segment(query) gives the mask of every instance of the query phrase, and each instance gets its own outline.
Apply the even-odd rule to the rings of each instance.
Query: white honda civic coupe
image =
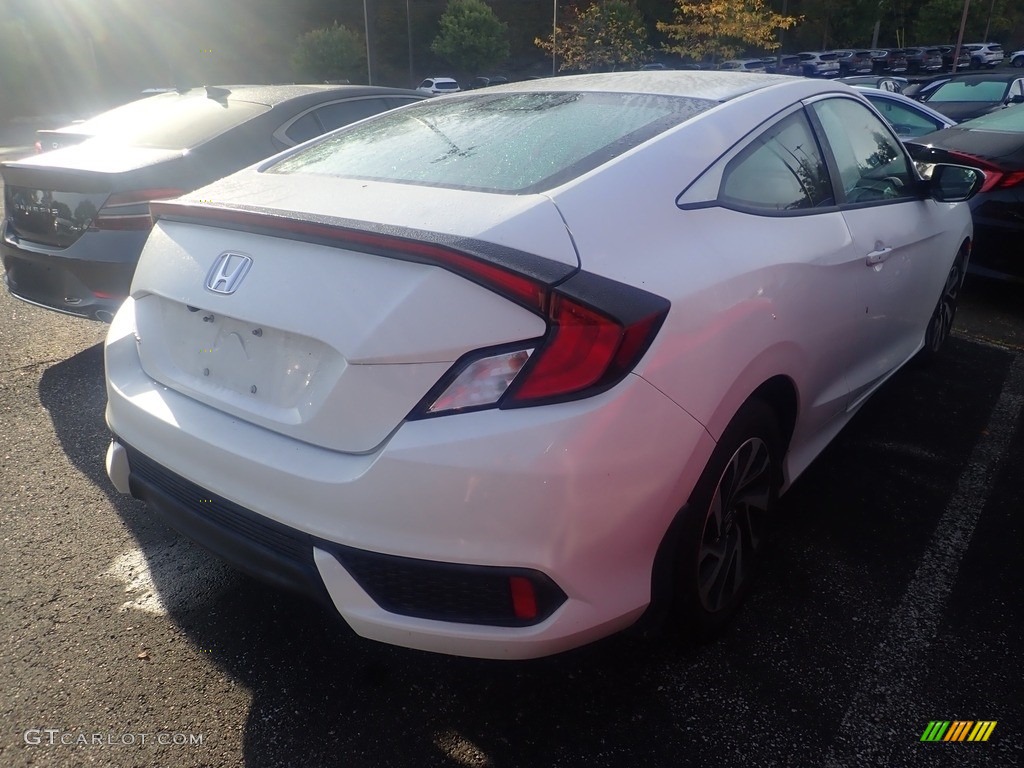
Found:
[[[110,478],[118,490],[144,500],[183,533],[258,577],[321,597],[362,637],[436,652],[492,658],[534,658],[590,642],[670,606],[682,625],[703,638],[719,632],[746,595],[775,501],[877,388],[912,356],[935,353],[950,331],[973,233],[966,201],[982,181],[979,171],[940,164],[922,181],[898,138],[861,95],[841,83],[745,73],[648,71],[535,80],[427,101],[361,122],[284,153],[178,200],[152,204],[154,227],[106,344]]]

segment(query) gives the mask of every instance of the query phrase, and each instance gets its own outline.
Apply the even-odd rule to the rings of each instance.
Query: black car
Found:
[[[902,75],[907,73],[908,66],[906,57],[903,53],[902,49],[888,49],[884,50],[872,50],[873,72],[876,74],[889,74]]]
[[[933,163],[950,163],[977,167],[985,172],[985,181],[980,191],[970,202],[974,220],[974,244],[971,257],[972,271],[988,276],[1024,280],[1024,105],[1015,105],[910,141],[906,144],[913,158],[924,171]]]
[[[830,52],[837,54],[838,61],[840,66],[840,77],[871,74],[874,70],[874,64],[871,50],[863,49],[858,50],[852,49],[839,49]]]
[[[1024,75],[1010,71],[950,75],[947,80],[918,98],[933,108],[958,122],[971,119],[1003,108],[1007,105],[1024,101]]]
[[[108,321],[128,293],[137,260],[151,227],[148,201],[176,196],[198,188],[293,145],[377,113],[425,98],[412,91],[362,86],[288,85],[276,86],[205,87],[147,97],[102,114],[78,128],[82,142],[0,166],[4,184],[5,214],[0,239],[7,288],[14,297],[58,311]]]
[[[939,49],[942,57],[943,67],[943,71],[949,72],[953,70],[954,57],[956,50],[956,45],[940,45],[935,47]],[[956,57],[956,71],[965,71],[969,69],[971,64],[970,55],[965,48],[961,47],[959,57]]]

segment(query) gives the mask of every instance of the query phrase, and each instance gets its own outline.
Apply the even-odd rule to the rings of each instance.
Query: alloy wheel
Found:
[[[763,541],[763,528],[772,497],[773,467],[768,445],[760,438],[753,436],[740,445],[729,461],[714,492],[702,534],[698,559],[698,594],[704,609],[713,613],[729,608],[737,599],[753,565],[753,557]]]

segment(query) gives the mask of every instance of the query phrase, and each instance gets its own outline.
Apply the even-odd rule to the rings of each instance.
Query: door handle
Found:
[[[882,247],[868,253],[866,257],[866,264],[870,266],[879,264],[885,261],[893,251],[893,247]]]

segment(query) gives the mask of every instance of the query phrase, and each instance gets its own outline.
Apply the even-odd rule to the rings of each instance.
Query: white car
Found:
[[[1014,68],[1024,68],[1024,49],[1015,51],[1010,54],[1009,55],[1010,62]]]
[[[969,54],[971,67],[976,69],[982,67],[995,68],[1001,64],[1005,56],[1005,52],[1000,44],[992,43],[974,43],[972,44],[965,44],[961,47]]]
[[[106,342],[108,473],[116,489],[144,500],[179,530],[255,575],[324,598],[362,637],[436,652],[503,659],[544,656],[607,636],[672,603],[684,626],[705,637],[717,633],[741,604],[775,502],[875,390],[917,352],[935,353],[950,330],[973,232],[966,200],[981,182],[979,171],[941,164],[922,182],[899,139],[854,89],[828,81],[743,73],[646,71],[541,79],[426,101],[344,128],[177,200],[153,204],[154,224],[128,298],[114,319]]]
[[[431,77],[423,80],[416,88],[418,92],[430,95],[436,95],[456,93],[461,90],[457,81],[449,77]]]

